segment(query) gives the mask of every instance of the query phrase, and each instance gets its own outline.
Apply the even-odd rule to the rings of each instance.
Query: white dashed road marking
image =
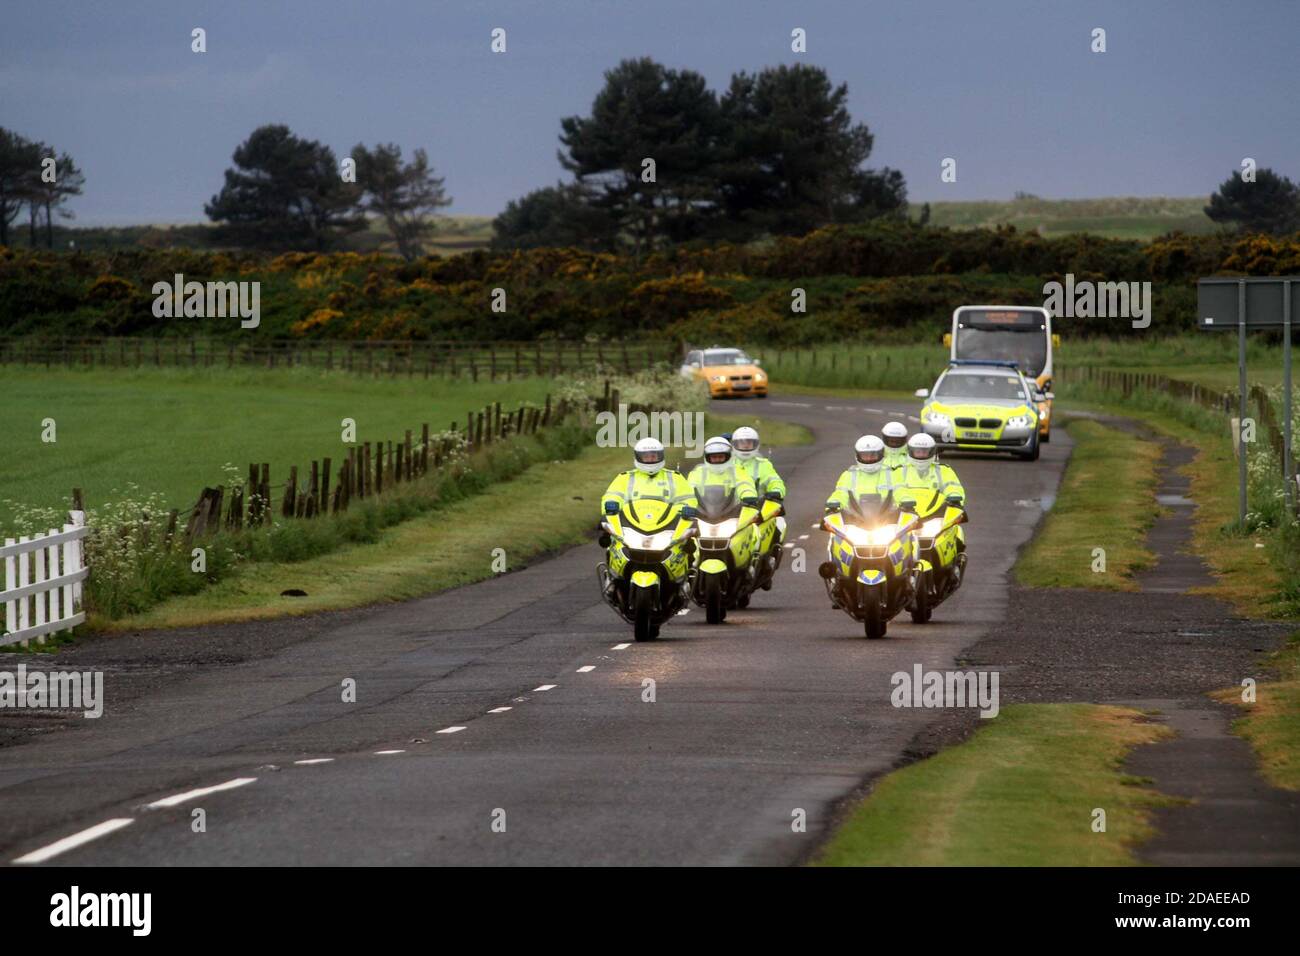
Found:
[[[490,710],[489,713],[497,714],[506,712],[511,710],[513,708],[510,706],[502,706]]]
[[[383,750],[374,752],[375,755],[393,755],[405,753],[406,751],[402,749],[395,749],[391,750]]]
[[[558,685],[550,684],[545,684],[535,688],[533,692],[541,692],[548,691],[555,688]]]
[[[466,726],[451,726],[437,731],[438,734],[450,734],[462,731],[466,729]]]
[[[614,645],[612,649],[617,650],[622,650],[626,649],[631,646],[630,643],[619,643],[621,644]]]
[[[810,537],[806,533],[799,536],[799,540],[806,540]]]
[[[120,829],[134,822],[132,818],[113,818],[57,841],[13,860],[14,864],[29,864],[40,863]]]
[[[313,758],[307,759],[298,760],[294,762],[297,765],[313,765],[333,762],[334,758]]]
[[[257,778],[253,777],[242,777],[230,780],[223,783],[207,787],[195,789],[164,798],[146,805],[146,809],[157,809],[175,806],[188,801],[210,794],[235,789],[255,782]]]
[[[577,668],[577,673],[586,673],[591,671],[595,669],[594,665],[585,665]]]

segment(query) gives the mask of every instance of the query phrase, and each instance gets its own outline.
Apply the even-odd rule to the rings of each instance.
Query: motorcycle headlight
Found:
[[[871,534],[873,533],[867,529],[861,528],[854,525],[845,525],[843,529],[848,540],[855,546],[863,546],[872,543]]]
[[[924,522],[921,527],[919,533],[920,537],[933,538],[938,534],[943,525],[943,521],[942,517],[937,516],[929,519]]]
[[[875,545],[887,545],[897,536],[898,530],[896,526],[891,524],[877,527],[872,529],[868,532],[868,543]]]
[[[716,524],[711,524],[704,521],[699,521],[700,536],[706,538],[730,538],[736,533],[738,525],[738,518],[730,518]]]
[[[652,535],[644,535],[632,534],[628,543],[632,546],[644,551],[660,551],[667,550],[671,545],[674,534],[674,530],[665,530]]]

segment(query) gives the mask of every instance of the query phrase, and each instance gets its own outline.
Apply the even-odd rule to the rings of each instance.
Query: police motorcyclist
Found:
[[[666,455],[664,445],[655,438],[643,438],[634,447],[634,468],[615,477],[602,497],[602,508],[605,515],[617,514],[625,503],[644,498],[664,501],[678,506],[683,518],[695,518],[698,501],[690,482],[676,470],[665,468]]]
[[[859,497],[872,494],[887,495],[895,485],[898,470],[888,467],[886,447],[881,438],[874,435],[862,435],[855,444],[855,464],[841,474],[832,493],[826,503],[826,512],[843,509],[850,504],[851,496]]]
[[[895,420],[886,423],[881,430],[881,436],[886,449],[885,454],[885,465],[887,469],[902,467],[907,463],[907,451],[908,429],[904,424]]]
[[[691,471],[687,479],[696,497],[708,487],[721,486],[735,493],[736,498],[749,507],[757,507],[759,502],[757,489],[747,472],[739,468],[734,458],[732,444],[720,435],[707,439],[704,448],[704,461]]]
[[[965,491],[954,469],[937,460],[937,446],[932,436],[919,432],[907,441],[908,463],[898,471],[898,487],[934,490],[946,498],[955,496],[957,503],[964,507],[966,502]],[[965,551],[964,533],[960,525],[957,529],[958,550]],[[900,497],[897,491],[895,497]]]

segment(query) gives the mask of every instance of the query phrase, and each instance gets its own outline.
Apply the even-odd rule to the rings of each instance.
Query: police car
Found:
[[[1007,452],[1023,460],[1036,460],[1039,456],[1039,414],[1034,385],[1023,376],[1014,362],[972,361],[954,360],[940,376],[932,389],[918,389],[915,394],[924,401],[920,416],[923,430],[932,437],[941,448],[974,451]]]

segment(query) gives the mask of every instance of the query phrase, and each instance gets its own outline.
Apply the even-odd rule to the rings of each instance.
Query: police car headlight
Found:
[[[951,424],[951,419],[947,414],[930,409],[925,411],[925,417],[928,423],[938,426],[946,426]]]
[[[1013,429],[1029,427],[1032,423],[1032,418],[1028,415],[1016,415],[1007,419],[1005,426]]]

